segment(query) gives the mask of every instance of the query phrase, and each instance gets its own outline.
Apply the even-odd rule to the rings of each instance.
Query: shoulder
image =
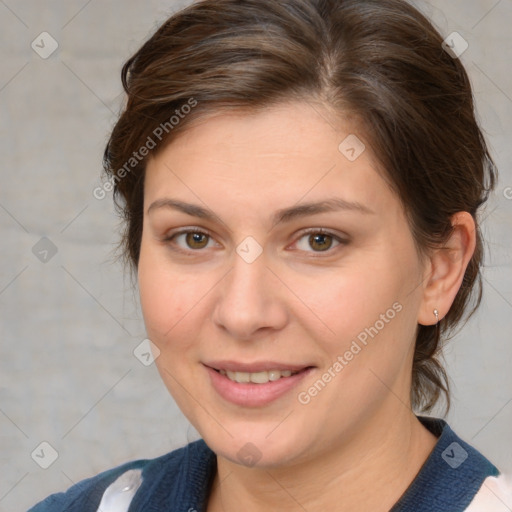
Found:
[[[486,487],[496,485],[496,481],[503,482],[501,474],[497,467],[476,449],[457,435],[444,420],[434,418],[418,417],[425,427],[433,433],[438,439],[434,449],[407,490],[391,511],[396,512],[430,512],[434,510],[457,512],[501,512],[500,508],[483,508],[480,504],[492,489]],[[511,511],[506,507],[503,511]]]
[[[128,505],[143,483],[147,481],[153,485],[163,475],[170,476],[177,475],[184,462],[197,452],[197,442],[195,442],[154,459],[142,459],[128,462],[76,483],[65,492],[53,494],[31,508],[28,512],[95,512],[100,509],[105,512],[104,505],[115,496],[121,496],[118,501]],[[124,509],[112,508],[112,510],[127,510],[127,505]]]

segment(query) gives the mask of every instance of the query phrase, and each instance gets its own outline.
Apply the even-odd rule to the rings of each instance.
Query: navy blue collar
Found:
[[[484,480],[489,476],[496,476],[500,473],[497,468],[475,449],[458,437],[444,420],[419,416],[418,418],[426,428],[438,438],[436,446],[407,490],[389,512],[437,512],[442,511],[461,512],[466,509],[480,488]]]

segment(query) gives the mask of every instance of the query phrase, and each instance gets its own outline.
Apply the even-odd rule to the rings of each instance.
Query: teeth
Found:
[[[248,382],[262,384],[278,380],[283,377],[289,377],[294,374],[298,373],[298,371],[282,370],[274,370],[250,373],[248,372],[235,372],[223,370],[218,370],[222,375],[226,376],[231,380],[240,383],[250,383]]]
[[[234,374],[228,378],[235,380],[240,383],[246,382],[250,382],[250,375],[249,373],[239,372],[234,372]],[[229,372],[229,373],[233,373],[233,372]]]

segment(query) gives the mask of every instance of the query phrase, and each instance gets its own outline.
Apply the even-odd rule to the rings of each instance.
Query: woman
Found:
[[[496,171],[475,118],[469,79],[455,52],[419,12],[402,0],[206,0],[192,5],[168,19],[123,67],[122,78],[128,98],[105,151],[105,168],[127,227],[122,242],[123,254],[137,276],[144,319],[161,377],[178,405],[203,438],[157,459],[133,461],[84,481],[34,507],[32,511],[229,511],[294,510],[321,511],[499,511],[511,506],[511,487],[493,464],[455,434],[443,420],[420,416],[449,394],[447,376],[438,359],[443,338],[478,306],[483,245],[476,214],[495,184]]]

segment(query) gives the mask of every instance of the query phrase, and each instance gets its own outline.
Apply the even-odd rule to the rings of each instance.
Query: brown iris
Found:
[[[208,235],[204,233],[194,232],[188,232],[190,233],[186,233],[186,242],[189,247],[196,249],[201,249],[205,247],[208,241]],[[193,244],[197,243],[201,244],[200,240],[202,239],[205,243],[206,244],[198,246],[197,246]]]
[[[319,241],[318,248],[319,251],[323,251],[327,250],[331,247],[332,243],[332,236],[328,234],[316,233],[310,235],[308,240],[312,248],[316,248],[313,245],[318,243]],[[326,238],[330,239],[330,243],[325,243]]]

